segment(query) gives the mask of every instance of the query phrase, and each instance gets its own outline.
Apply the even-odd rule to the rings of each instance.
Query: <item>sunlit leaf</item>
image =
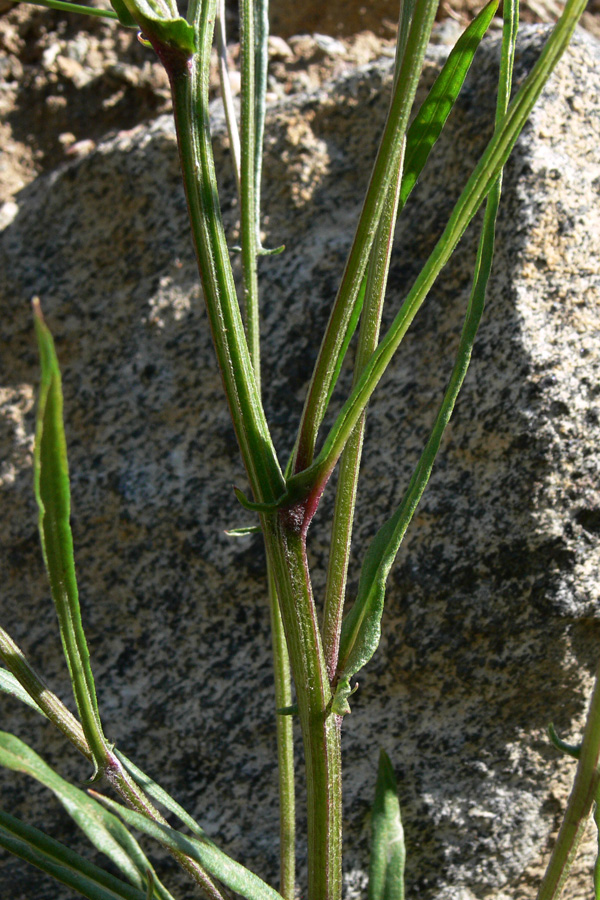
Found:
[[[397,510],[376,534],[366,554],[361,571],[357,599],[342,624],[338,670],[341,684],[359,671],[372,657],[379,643],[387,577],[430,477],[446,426],[449,422],[469,365],[473,346],[484,308],[486,291],[494,255],[495,224],[500,197],[500,178],[490,192],[483,222],[475,269],[474,281],[452,374],[430,436],[402,501]],[[516,25],[512,16],[513,9],[507,4],[507,16],[511,13],[504,35],[497,117],[496,124],[500,128],[510,93]]]
[[[61,376],[52,336],[44,321],[38,300],[34,304],[34,318],[41,363],[41,381],[36,421],[36,434],[34,452],[34,487],[39,510],[39,529],[43,553],[59,623],[62,643],[83,728],[98,770],[102,768],[108,749],[102,730],[88,648],[82,624],[74,562],[73,541],[70,523],[70,491],[66,441],[63,420],[63,402]]]
[[[470,24],[452,49],[440,73],[436,79],[427,97],[419,109],[408,131],[400,198],[400,208],[403,207],[426,163],[431,150],[439,137],[446,121],[457,99],[478,47],[490,24],[498,8],[499,0],[491,0]]]

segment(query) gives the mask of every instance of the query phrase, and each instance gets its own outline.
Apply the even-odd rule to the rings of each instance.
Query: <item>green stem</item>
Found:
[[[257,100],[255,88],[255,21],[254,0],[240,0],[241,74],[241,120],[240,237],[242,260],[244,300],[247,337],[258,391],[260,391],[260,340],[257,259],[259,247],[257,241],[257,207],[255,168],[256,164],[256,104]]]
[[[286,900],[294,900],[295,890],[295,786],[293,728],[293,717],[289,715],[277,715],[277,740],[280,812],[280,892]],[[277,710],[292,706],[291,676],[289,659],[275,582],[268,564],[268,576],[275,685],[275,700]]]
[[[323,645],[330,681],[334,679],[336,673],[354,515],[366,417],[366,410],[349,439],[341,458],[331,536],[323,618]],[[389,190],[372,251],[372,256],[369,264],[366,290],[354,369],[354,384],[377,346],[392,248],[400,192],[402,168],[401,164],[395,186]]]
[[[199,265],[215,346],[236,433],[255,497],[260,502],[274,502],[283,492],[285,487],[261,405],[235,292],[218,200],[208,118],[208,65],[214,4],[200,4],[193,8],[199,19],[194,22],[199,53],[182,65],[177,62],[168,69],[173,93],[175,118],[184,182]],[[297,696],[306,757],[309,861],[309,894],[312,900],[339,900],[341,889],[341,770],[339,724],[328,712],[331,695],[307,569],[305,549],[305,532],[294,515],[295,511],[302,520],[305,510],[291,510],[262,518],[263,532],[279,600]]]
[[[402,65],[395,86],[388,116],[352,246],[311,379],[296,443],[294,471],[298,474],[312,463],[319,428],[324,417],[331,391],[332,378],[337,370],[336,365],[352,315],[382,212],[388,188],[395,181],[404,144],[404,139],[428,41],[439,0],[421,0],[416,5]]]
[[[106,9],[106,10],[86,6],[68,2],[64,2],[64,0],[19,0],[19,2],[23,2],[61,11],[71,12],[110,19],[118,20],[118,16],[114,11]]]
[[[292,508],[275,515],[261,517],[267,550],[277,590],[295,686],[304,746],[307,788],[309,896],[312,900],[341,900],[341,774],[340,719],[329,712],[332,696],[324,658],[316,612],[308,571],[305,545],[307,521],[304,508]]]
[[[215,41],[219,63],[219,73],[222,98],[235,178],[237,187],[238,199],[241,195],[240,172],[240,141],[230,80],[226,36],[226,19],[225,0],[217,0],[217,14],[215,26]]]
[[[56,695],[48,689],[43,680],[30,665],[22,650],[16,644],[4,629],[0,629],[0,657],[6,666],[44,714],[76,748],[86,759],[92,761],[93,757],[82,727],[79,722]]]
[[[212,149],[208,108],[208,68],[215,10],[215,3],[199,3],[197,10],[199,21],[195,23],[199,51],[183,65],[177,64],[167,69],[171,84],[182,172],[192,231],[214,344],[234,427],[242,456],[255,497],[259,500],[274,500],[283,493],[284,481],[275,452],[261,402],[239,309],[220,209]]]
[[[81,725],[55,694],[48,689],[41,678],[30,665],[23,652],[3,629],[0,629],[0,656],[7,667],[35,702],[41,711],[61,732],[86,759],[93,761],[93,755]],[[113,751],[109,749],[103,773],[118,793],[131,808],[143,813],[153,820],[167,824],[165,820],[144,793],[133,780]],[[205,891],[212,900],[223,900],[222,895],[208,874],[196,863],[188,858],[182,853],[172,853],[179,863]]]
[[[263,147],[266,106],[266,99],[268,68],[269,10],[269,0],[254,0],[255,42],[255,93],[256,97],[255,110],[255,161],[254,172],[255,194],[255,223],[257,247],[262,251],[260,231],[261,187],[263,159]]]
[[[592,805],[598,794],[600,778],[600,669],[599,668],[587,718],[576,775],[565,815],[549,862],[537,896],[537,900],[558,900],[575,857],[580,842],[585,830]]]
[[[574,29],[586,5],[586,0],[568,0],[563,13],[534,67],[514,98],[502,123],[495,133],[456,204],[447,226],[427,262],[418,276],[401,309],[364,370],[356,386],[340,412],[317,458],[310,468],[300,474],[296,484],[292,478],[287,486],[290,493],[306,485],[325,484],[345,445],[368,403],[371,396],[434,282],[452,254],[469,223],[494,184],[547,80],[568,44]]]

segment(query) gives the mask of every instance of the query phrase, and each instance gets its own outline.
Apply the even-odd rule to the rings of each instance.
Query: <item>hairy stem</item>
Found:
[[[214,3],[203,3],[198,6],[197,34],[201,44],[199,52],[186,61],[186,65],[166,66],[172,89],[175,119],[184,185],[199,268],[214,344],[235,431],[253,492],[257,500],[275,500],[283,491],[284,483],[265,417],[254,373],[253,362],[244,333],[223,226],[217,188],[211,140],[208,107],[208,66],[214,18]]]
[[[244,302],[247,336],[257,388],[260,392],[260,342],[257,259],[258,253],[257,230],[257,204],[255,171],[257,150],[256,137],[255,45],[255,19],[254,0],[240,0],[241,62],[241,125],[240,236],[242,259]]]
[[[592,805],[597,796],[600,782],[600,667],[597,672],[574,783],[560,831],[537,896],[537,900],[558,900],[572,865],[580,842],[585,830]]]
[[[295,786],[293,728],[293,716],[279,714],[277,718],[277,741],[280,813],[280,892],[286,900],[293,900],[295,892]],[[270,565],[268,565],[268,576],[275,686],[275,701],[277,710],[291,707],[292,703],[291,676],[289,659],[275,582]]]
[[[341,776],[340,719],[330,713],[331,692],[308,571],[305,540],[307,523],[304,509],[291,508],[262,518],[268,555],[277,589],[294,680],[304,747],[307,787],[309,897],[313,900],[341,900]]]

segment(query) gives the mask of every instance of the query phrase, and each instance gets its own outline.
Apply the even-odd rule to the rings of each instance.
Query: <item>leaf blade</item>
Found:
[[[426,163],[430,153],[441,133],[448,117],[457,99],[476,52],[498,8],[499,0],[491,0],[469,25],[457,41],[408,130],[399,207],[403,208]]]
[[[32,777],[53,792],[65,809],[94,846],[108,857],[134,886],[145,892],[148,883],[147,872],[153,873],[157,896],[164,900],[173,900],[172,896],[157,879],[152,866],[137,842],[118,818],[87,794],[58,775],[41,757],[19,738],[6,732],[0,732],[0,765]]]
[[[387,578],[416,509],[429,480],[445,429],[449,422],[470,363],[474,342],[483,313],[487,287],[494,257],[495,227],[501,192],[501,173],[488,196],[478,249],[473,285],[452,373],[430,435],[400,506],[393,516],[380,528],[368,549],[361,571],[357,598],[342,625],[339,668],[341,686],[371,659],[379,644]],[[514,1],[505,3],[505,16],[496,119],[496,129],[500,128],[506,111],[511,86],[516,33],[518,26],[518,4]]]
[[[34,827],[23,822],[0,809],[0,846],[30,863],[91,900],[147,900],[144,893],[91,863],[86,859]]]
[[[585,9],[586,0],[567,0],[564,10],[532,70],[520,87],[510,105],[502,123],[488,145],[455,206],[445,230],[410,291],[402,307],[369,362],[359,381],[344,404],[315,461],[303,471],[287,480],[287,495],[292,496],[306,484],[316,484],[326,481],[378,383],[394,355],[433,284],[453,253],[468,225],[491,189],[508,158],[527,119],[553,70],[567,47],[576,25]]]
[[[219,850],[214,843],[207,838],[187,837],[169,826],[153,821],[138,813],[123,806],[108,798],[93,792],[95,796],[115,812],[127,823],[153,838],[167,848],[181,851],[197,862],[224,885],[248,900],[282,900],[281,895],[254,874]]]
[[[62,643],[83,728],[92,752],[97,771],[102,770],[109,750],[108,744],[103,734],[87,643],[82,623],[74,559],[73,541],[70,523],[70,491],[67,449],[63,420],[63,401],[61,376],[52,336],[42,317],[39,300],[34,302],[34,320],[41,365],[41,380],[36,421],[36,433],[34,449],[34,488],[39,511],[39,529],[44,559],[50,582],[51,592],[58,618]]]
[[[404,871],[406,854],[395,773],[386,752],[381,749],[372,818],[372,829],[371,852],[369,871],[368,900],[404,900]]]

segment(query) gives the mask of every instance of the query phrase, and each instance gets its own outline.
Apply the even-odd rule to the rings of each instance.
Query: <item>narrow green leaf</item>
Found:
[[[181,851],[204,868],[215,878],[221,881],[224,885],[248,900],[282,900],[281,895],[249,870],[233,860],[220,850],[207,838],[187,837],[167,825],[155,822],[95,792],[90,792],[118,814],[125,822],[153,838],[169,849]]]
[[[75,13],[87,15],[112,19],[119,19],[117,13],[112,10],[91,7],[69,2],[65,0],[19,0],[19,2],[24,2],[29,4],[71,13]],[[126,21],[120,24],[127,25]]]
[[[118,818],[87,794],[61,777],[36,753],[17,737],[5,732],[0,732],[0,766],[29,775],[51,790],[77,824],[96,848],[110,858],[132,884],[141,890],[147,890],[147,871],[153,872],[152,866],[136,841]],[[155,895],[163,900],[174,900],[158,879],[154,877]]]
[[[431,150],[439,137],[446,121],[457,99],[478,47],[490,24],[498,8],[499,0],[490,0],[459,38],[425,100],[418,111],[407,133],[407,140],[399,207],[402,209],[426,163]]]
[[[325,414],[332,389],[332,381],[339,369],[339,358],[345,347],[346,335],[353,318],[353,312],[368,263],[375,235],[390,186],[396,183],[402,162],[407,126],[439,0],[424,0],[415,6],[400,70],[394,84],[390,109],[352,245],[311,378],[295,448],[294,472],[299,473],[312,463],[318,433]]]
[[[36,711],[45,716],[45,715],[33,699],[22,686],[11,672],[5,669],[0,669],[0,691],[15,697]]]
[[[25,860],[91,900],[145,900],[145,893],[119,879],[91,863],[83,857],[36,829],[0,809],[0,846],[17,856]]]
[[[381,618],[383,609],[387,576],[396,554],[396,544],[397,530],[396,514],[377,533],[370,545],[362,566],[357,597],[355,602],[343,620],[341,633],[338,669],[341,681],[351,678],[371,659],[379,644],[381,632]]]
[[[325,481],[335,465],[349,437],[367,405],[372,394],[436,279],[452,255],[469,223],[492,188],[509,156],[528,117],[553,70],[567,47],[575,27],[586,5],[586,0],[567,0],[564,10],[534,67],[519,89],[511,103],[501,125],[495,132],[455,206],[445,230],[414,284],[387,333],[378,346],[347,401],[342,408],[314,463],[287,481],[287,494],[292,496],[300,485]]]
[[[247,526],[231,529],[226,530],[225,533],[227,536],[234,537],[245,537],[251,535],[260,534],[262,533],[261,529],[259,525],[255,525],[253,526]]]
[[[404,900],[404,877],[405,855],[404,835],[401,819],[396,780],[392,765],[386,753],[382,749],[380,755],[374,805],[372,815],[372,832],[371,855],[369,873],[368,900]]]
[[[342,679],[356,674],[372,657],[379,643],[387,577],[398,552],[407,529],[429,480],[445,429],[450,419],[470,362],[473,345],[484,309],[486,291],[493,261],[496,217],[500,198],[500,178],[490,192],[483,223],[475,269],[474,283],[451,377],[429,438],[400,507],[377,533],[366,554],[360,577],[357,599],[342,624],[338,670]],[[507,23],[504,33],[496,125],[499,130],[505,114],[510,90],[516,30],[514,3],[505,3]]]
[[[562,740],[558,735],[552,723],[548,727],[548,734],[553,745],[562,753],[570,756],[575,759],[579,759],[581,752],[581,744],[575,745],[570,744]]]
[[[200,836],[205,836],[204,830],[179,803],[160,786],[149,777],[121,752],[115,749],[115,755],[125,767],[138,786],[158,803],[173,814],[194,833]]]
[[[34,318],[41,362],[41,382],[36,424],[36,434],[34,452],[34,483],[39,512],[39,529],[43,553],[59,623],[62,643],[84,732],[90,746],[97,770],[102,770],[109,748],[102,730],[88,648],[82,624],[74,562],[73,542],[70,524],[70,492],[66,442],[63,421],[63,402],[60,372],[52,336],[43,319],[38,301],[34,301]]]
[[[460,37],[407,132],[402,181],[398,206],[398,211],[402,210],[422,170],[435,143],[439,137],[451,110],[455,103],[471,65],[476,51],[498,8],[499,0],[490,0]],[[340,372],[345,354],[357,324],[360,313],[360,308],[353,310],[335,365],[324,405],[327,408]],[[414,3],[406,2],[403,6],[404,14],[401,18],[401,28],[405,33],[405,42],[409,37]],[[357,306],[362,307],[366,279],[363,277]]]
[[[298,705],[299,704],[295,703],[284,707],[276,708],[276,714],[280,716],[290,716],[299,715],[299,710]]]

